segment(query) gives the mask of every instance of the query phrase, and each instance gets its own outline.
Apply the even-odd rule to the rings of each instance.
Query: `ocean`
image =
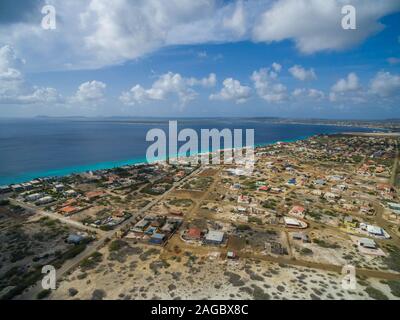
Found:
[[[159,128],[168,132],[168,120],[162,119],[119,120],[71,119],[35,118],[37,119],[0,119],[0,185],[25,182],[39,177],[60,176],[92,170],[112,168],[125,165],[145,162],[146,150],[153,142],[146,142],[146,135],[149,129]],[[214,128],[221,130],[225,128],[232,129],[255,129],[255,145],[269,144],[279,141],[293,141],[306,138],[318,134],[327,134],[354,131],[366,132],[372,129],[321,125],[281,124],[275,124],[263,119],[220,119],[178,119],[178,129],[191,128],[198,132],[202,129],[210,129]]]

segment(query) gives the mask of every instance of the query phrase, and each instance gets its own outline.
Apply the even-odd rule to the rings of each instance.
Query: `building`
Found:
[[[160,245],[164,243],[166,237],[165,234],[159,233],[154,233],[151,237],[149,241],[150,243]]]
[[[240,195],[238,198],[237,202],[241,204],[248,204],[250,203],[250,199],[249,197],[244,195]]]
[[[384,236],[384,234],[383,229],[377,226],[369,225],[367,227],[367,232],[373,235],[378,236]]]
[[[39,199],[36,203],[38,205],[44,205],[50,203],[54,201],[53,197],[49,196],[45,196],[45,197]]]
[[[142,219],[131,228],[131,231],[136,232],[143,232],[150,223],[151,222],[145,219]]]
[[[292,218],[288,217],[284,217],[284,223],[286,227],[293,228],[306,228],[307,226],[308,225],[304,222],[297,219]]]
[[[101,191],[90,191],[92,192],[87,192],[85,195],[88,200],[91,201],[92,201],[102,196],[103,194],[103,192]]]
[[[296,185],[297,181],[296,182],[296,178],[292,178],[288,180],[287,184],[290,185]]]
[[[65,196],[72,197],[77,195],[77,192],[74,190],[71,189],[64,192],[64,194]]]
[[[209,230],[205,237],[205,243],[209,244],[213,244],[218,245],[222,244],[222,243],[224,239],[224,233],[220,231],[213,230]]]
[[[258,190],[259,191],[269,191],[270,189],[270,187],[265,185],[263,185],[259,187]]]
[[[370,249],[377,249],[377,246],[374,240],[367,238],[361,238],[358,243],[359,245],[359,246]]]
[[[25,197],[25,200],[31,202],[35,201],[41,198],[42,196],[43,198],[43,194],[39,193],[34,193],[36,194],[32,194]]]
[[[7,186],[0,186],[0,194],[2,194],[7,193],[12,191],[11,187]]]
[[[60,192],[64,189],[64,185],[62,184],[56,184],[55,186],[55,190],[58,192]]]
[[[70,215],[76,212],[78,210],[75,207],[71,206],[66,206],[62,208],[58,211],[62,214],[65,215]]]
[[[201,235],[202,233],[200,229],[195,227],[191,227],[186,231],[185,238],[189,240],[199,240],[201,239]]]
[[[305,214],[305,208],[302,206],[294,206],[289,212],[290,215],[301,218],[304,218]]]

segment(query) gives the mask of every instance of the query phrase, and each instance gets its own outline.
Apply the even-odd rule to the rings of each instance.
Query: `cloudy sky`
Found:
[[[246,1],[208,0],[111,0],[38,0],[24,1],[0,0],[0,117],[28,117],[38,115],[61,116],[222,116],[261,116],[347,118],[400,118],[400,0],[250,0]],[[356,30],[342,29],[342,7],[349,4],[356,8]],[[56,9],[56,30],[47,30],[42,27],[42,7],[50,4]]]

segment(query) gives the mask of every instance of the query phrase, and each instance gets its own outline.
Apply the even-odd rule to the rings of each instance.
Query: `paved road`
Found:
[[[198,173],[201,169],[201,167],[191,173],[183,179],[173,184],[173,186],[167,191],[139,210],[128,219],[121,224],[113,230],[107,232],[103,232],[102,236],[97,240],[88,245],[84,251],[72,259],[68,260],[64,263],[62,267],[57,270],[56,276],[57,282],[68,272],[79,265],[81,261],[88,257],[101,248],[105,243],[107,239],[111,239],[116,236],[117,232],[134,221],[138,216],[140,216],[163,199],[172,192],[179,186],[185,182],[194,175]],[[35,285],[30,288],[21,295],[14,299],[21,300],[26,300],[35,299],[38,293],[42,290],[41,281],[38,281]],[[61,218],[57,214],[53,214],[56,215],[55,219]]]

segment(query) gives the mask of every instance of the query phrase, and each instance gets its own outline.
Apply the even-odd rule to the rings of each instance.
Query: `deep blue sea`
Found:
[[[67,175],[71,173],[91,170],[111,168],[124,165],[145,162],[146,150],[151,143],[146,141],[146,133],[153,128],[160,128],[168,132],[168,120],[157,120],[153,119],[105,121],[101,120],[41,119],[0,119],[0,185],[23,182],[31,180],[38,177]],[[199,132],[200,129],[255,129],[255,145],[274,143],[278,141],[292,141],[323,133],[336,133],[348,131],[372,131],[367,129],[319,125],[273,124],[266,120],[243,119],[184,119],[178,120],[179,129],[192,128]]]

